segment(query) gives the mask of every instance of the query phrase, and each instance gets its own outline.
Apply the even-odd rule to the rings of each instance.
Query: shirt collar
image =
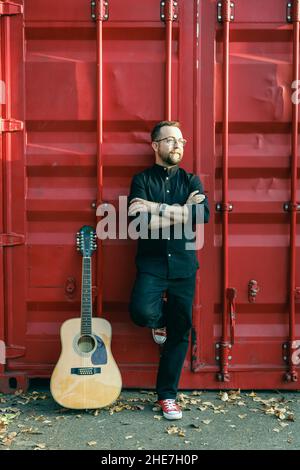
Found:
[[[175,175],[177,172],[179,167],[176,165],[169,168],[163,166],[156,163],[155,163],[153,167],[155,171],[159,174],[164,177],[165,176],[171,177]]]

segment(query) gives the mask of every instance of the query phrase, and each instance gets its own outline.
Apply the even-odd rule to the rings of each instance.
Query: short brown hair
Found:
[[[162,121],[158,123],[157,123],[151,132],[151,138],[152,142],[157,140],[160,136],[160,132],[161,128],[167,126],[171,127],[175,127],[180,128],[180,123],[177,121]]]

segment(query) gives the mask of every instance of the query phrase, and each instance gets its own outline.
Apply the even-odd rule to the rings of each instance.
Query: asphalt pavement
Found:
[[[31,380],[29,390],[25,393],[18,391],[13,395],[0,394],[0,450],[7,450],[141,450],[267,450],[300,449],[300,392],[264,391],[241,391],[237,390],[221,391],[213,391],[183,390],[178,392],[178,400],[183,410],[183,419],[175,421],[169,421],[162,417],[161,411],[155,406],[156,394],[150,390],[123,390],[117,402],[106,408],[94,410],[71,410],[60,407],[52,398],[49,387],[49,380]]]

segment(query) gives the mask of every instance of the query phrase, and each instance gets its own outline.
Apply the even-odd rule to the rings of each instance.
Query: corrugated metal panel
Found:
[[[223,39],[224,23],[217,23],[217,1],[196,2],[179,0],[179,20],[173,23],[172,60],[172,118],[180,120],[188,142],[182,167],[200,175],[211,203],[212,215],[210,223],[205,226],[205,248],[199,254],[201,268],[197,279],[191,347],[186,358],[181,384],[184,388],[298,388],[298,382],[284,382],[284,373],[289,369],[283,353],[283,344],[289,340],[289,213],[283,210],[283,203],[290,200],[291,109],[290,86],[292,79],[292,26],[286,23],[286,2],[279,0],[266,2],[239,0],[234,1],[234,17],[229,26],[229,75],[228,198],[234,209],[228,213],[228,287],[236,289],[235,309],[236,313],[235,340],[230,352],[228,381],[220,381],[221,362],[217,347],[222,340],[223,296],[222,214],[214,206],[222,201],[223,133]],[[12,231],[25,236],[25,245],[3,248],[3,293],[1,334],[16,357],[6,362],[5,371],[15,377],[23,371],[24,376],[49,376],[60,352],[59,328],[62,322],[80,314],[81,259],[75,248],[75,234],[82,224],[96,225],[94,204],[97,198],[97,168],[96,27],[90,16],[90,3],[83,0],[25,0],[24,31],[21,17],[1,18],[2,39],[5,23],[14,22],[14,36],[8,41],[12,50],[8,53],[13,69],[11,84],[13,117],[26,122],[26,147],[23,153],[22,133],[12,135],[13,150],[8,155],[3,136],[2,209],[11,207],[11,211],[3,212],[1,232]],[[109,21],[103,23],[103,88],[104,140],[102,148],[103,177],[103,200],[117,205],[119,195],[127,195],[132,175],[153,163],[153,157],[149,142],[149,132],[154,123],[165,117],[165,52],[166,28],[160,17],[160,1],[109,0]],[[121,369],[124,386],[154,387],[159,354],[149,331],[133,325],[129,319],[128,301],[135,274],[134,259],[136,243],[128,240],[109,240],[103,242],[101,265],[103,276],[103,316],[113,324],[113,354]],[[259,290],[254,303],[249,300],[249,283],[256,280]],[[5,50],[1,40],[1,77],[3,77]],[[297,336],[299,338],[299,303],[296,304]],[[94,256],[94,285],[96,294],[96,260]],[[300,285],[298,268],[295,286]],[[23,52],[22,33],[25,37]]]

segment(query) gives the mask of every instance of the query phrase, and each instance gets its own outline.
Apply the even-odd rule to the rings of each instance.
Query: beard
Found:
[[[171,166],[180,163],[183,157],[182,153],[179,151],[174,150],[174,151],[163,153],[159,153],[159,157],[166,163]]]

